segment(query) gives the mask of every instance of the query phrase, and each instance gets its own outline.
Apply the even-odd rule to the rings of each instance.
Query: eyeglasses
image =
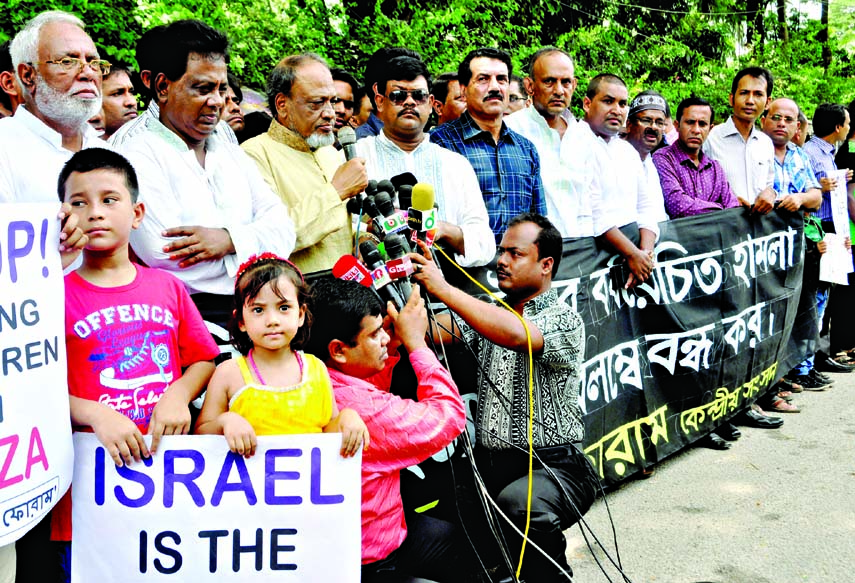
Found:
[[[786,122],[784,123],[791,124],[797,122],[799,118],[795,118],[788,116],[783,116],[779,114],[774,114],[769,116],[770,120],[776,123],[782,120]]]
[[[527,101],[528,97],[527,96],[523,96],[512,94],[509,95],[509,100],[511,103],[515,103],[521,101]]]
[[[60,59],[42,61],[38,63],[58,65],[64,72],[76,71],[78,74],[84,67],[88,67],[104,76],[110,74],[112,64],[102,59],[94,59],[87,61],[78,58],[70,57],[64,57]]]
[[[646,117],[636,117],[636,122],[643,127],[650,127],[655,125],[657,128],[662,129],[667,125],[664,119],[654,119]]]
[[[355,101],[351,100],[346,100],[338,98],[334,98],[332,101],[333,105],[336,105],[342,103],[345,109],[353,109],[355,105]]]
[[[395,90],[390,92],[387,97],[393,103],[399,106],[406,102],[407,98],[411,96],[417,105],[423,104],[427,101],[430,94],[427,90],[419,89],[414,90]]]

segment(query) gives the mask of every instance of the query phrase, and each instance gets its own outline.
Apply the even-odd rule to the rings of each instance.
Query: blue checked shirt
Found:
[[[534,145],[521,135],[511,130],[503,123],[497,145],[489,132],[480,129],[467,111],[460,118],[440,126],[431,133],[431,141],[466,157],[475,170],[486,206],[491,228],[498,244],[512,217],[524,212],[535,212],[546,216],[546,204],[540,172],[540,160]]]
[[[776,155],[774,167],[775,171],[773,187],[779,200],[790,194],[803,193],[812,188],[820,188],[812,168],[810,159],[802,149],[791,142],[787,144],[787,149],[783,163],[779,162]]]
[[[810,159],[812,168],[817,181],[823,178],[827,178],[829,174],[837,170],[834,154],[834,146],[819,137],[815,136],[805,143],[803,149]],[[829,193],[822,192],[822,204],[815,216],[824,221],[832,221],[832,212]]]

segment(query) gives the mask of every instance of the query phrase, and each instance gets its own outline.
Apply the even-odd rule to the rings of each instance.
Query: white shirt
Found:
[[[234,277],[240,264],[253,254],[269,251],[287,257],[293,249],[295,242],[294,228],[286,207],[262,178],[254,162],[237,146],[212,136],[206,141],[206,156],[204,169],[198,162],[194,151],[155,117],[145,119],[145,129],[122,144],[121,151],[133,164],[138,174],[141,202],[145,203],[146,213],[139,229],[131,233],[131,245],[139,257],[149,266],[169,271],[184,282],[190,293],[202,292],[224,295],[234,294]],[[194,225],[227,229],[236,252],[218,260],[201,262],[184,269],[178,268],[178,261],[172,260],[161,249],[172,240],[161,235],[165,228]]]
[[[765,189],[773,187],[774,179],[774,145],[770,138],[757,128],[753,126],[747,141],[741,136],[731,117],[725,123],[713,127],[703,146],[703,152],[719,162],[723,167],[732,191],[738,196],[753,204],[758,194]]]
[[[107,141],[117,149],[121,148],[126,142],[146,129],[146,124],[148,119],[159,119],[160,110],[156,100],[152,99],[145,111],[136,118],[122,125]],[[220,121],[217,125],[212,135],[216,135],[220,136],[228,142],[233,144],[238,145],[238,141],[236,136],[230,126],[224,121]]]
[[[18,107],[14,116],[0,120],[0,202],[59,202],[57,182],[62,168],[74,153],[62,146],[62,135],[37,118],[23,106]],[[96,131],[87,123],[83,132],[83,148],[98,147],[112,149],[107,143],[99,138]]]
[[[505,123],[512,129],[530,140],[535,145],[541,160],[541,176],[545,192],[548,217],[564,238],[594,236],[591,205],[591,197],[600,195],[592,191],[599,186],[594,181],[591,149],[577,147],[580,126],[568,109],[560,114],[568,126],[562,138],[557,130],[551,128],[534,107],[527,107],[504,118]]]
[[[647,182],[647,190],[653,200],[658,200],[662,201],[662,214],[656,217],[657,222],[666,221],[670,219],[664,209],[664,198],[658,171],[653,162],[652,154],[650,152],[642,162],[642,164]]]
[[[597,237],[614,227],[621,227],[633,222],[637,223],[638,227],[652,231],[659,238],[659,230],[658,223],[667,219],[661,188],[652,192],[648,186],[648,177],[638,153],[629,143],[615,136],[607,141],[593,133],[587,122],[580,122],[580,137],[577,148],[590,148],[593,154],[592,158],[595,182],[599,182],[601,197],[592,199],[592,209],[594,232]]]
[[[390,141],[382,131],[379,135],[362,138],[356,143],[357,155],[365,158],[368,177],[377,180],[389,179],[404,172],[411,172],[419,181],[433,185],[439,219],[459,226],[463,232],[465,247],[465,256],[456,255],[454,260],[464,267],[488,264],[496,254],[495,238],[490,228],[488,217],[476,174],[468,160],[461,155],[432,143],[426,134],[423,141],[411,152],[406,152]]]

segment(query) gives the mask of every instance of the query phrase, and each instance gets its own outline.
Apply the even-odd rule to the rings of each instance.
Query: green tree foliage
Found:
[[[316,52],[361,76],[363,63],[371,53],[382,46],[405,46],[419,50],[433,73],[454,69],[467,51],[482,45],[498,46],[512,53],[517,71],[537,48],[552,43],[575,55],[580,88],[573,102],[578,114],[587,80],[599,72],[617,73],[627,81],[631,95],[645,88],[659,89],[673,104],[693,94],[711,99],[720,118],[727,112],[731,78],[739,67],[760,62],[776,74],[776,94],[795,98],[810,116],[816,104],[823,101],[849,102],[855,95],[851,80],[855,67],[851,53],[855,0],[831,0],[829,50],[833,57],[826,70],[820,24],[793,11],[793,2],[758,0],[746,3],[732,0],[533,0],[525,2],[502,0],[237,0],[233,1],[111,0],[7,0],[7,9],[0,13],[0,41],[10,37],[32,16],[46,9],[65,9],[82,17],[93,37],[109,59],[135,64],[134,47],[143,30],[182,18],[199,18],[228,34],[232,44],[231,68],[250,86],[263,89],[267,73],[284,55],[306,51]],[[778,17],[780,8],[790,20],[783,26]]]

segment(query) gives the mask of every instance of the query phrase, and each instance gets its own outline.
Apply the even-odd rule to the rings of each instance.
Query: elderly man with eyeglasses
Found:
[[[487,264],[495,254],[495,240],[489,224],[487,212],[475,172],[467,159],[461,155],[432,143],[424,130],[434,103],[431,93],[430,75],[423,61],[408,55],[392,58],[377,80],[375,99],[377,115],[384,125],[379,135],[366,137],[357,142],[357,153],[365,159],[369,177],[378,180],[388,179],[406,172],[412,172],[418,180],[434,187],[438,218],[435,239],[456,253],[456,262],[465,267]]]
[[[368,182],[364,159],[356,158],[346,161],[344,154],[334,148],[337,93],[332,75],[325,61],[318,55],[308,53],[284,57],[269,75],[267,88],[270,109],[275,116],[267,132],[243,143],[244,150],[255,161],[263,176],[288,207],[296,228],[296,247],[290,259],[305,273],[329,270],[341,256],[352,252],[352,236],[351,217],[346,207],[347,201],[364,190]]]
[[[0,202],[56,202],[56,180],[63,165],[75,152],[88,147],[107,147],[86,121],[101,111],[101,94],[102,76],[110,72],[110,64],[101,59],[81,20],[66,12],[50,11],[36,16],[16,35],[9,48],[24,104],[16,109],[15,115],[0,121]]]
[[[667,119],[670,115],[667,102],[663,96],[654,90],[647,90],[641,92],[631,101],[627,118],[625,139],[638,153],[641,160],[649,194],[658,200],[662,200],[662,192],[659,176],[650,154],[659,147],[662,142]]]

